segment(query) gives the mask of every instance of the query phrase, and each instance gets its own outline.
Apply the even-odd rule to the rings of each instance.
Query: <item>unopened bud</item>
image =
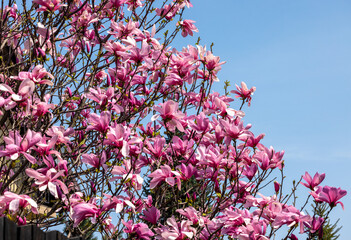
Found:
[[[274,188],[276,193],[278,193],[280,188],[280,184],[276,181],[274,183]]]
[[[72,93],[70,88],[68,86],[66,89],[68,93],[69,97],[72,97]]]
[[[293,234],[290,235],[292,236],[288,237],[292,240],[298,240],[298,238]]]
[[[26,225],[27,224],[26,219],[24,216],[23,218],[21,217],[17,216],[17,223],[19,226]]]
[[[96,187],[93,181],[89,182],[91,183],[91,188],[93,193],[96,193]]]

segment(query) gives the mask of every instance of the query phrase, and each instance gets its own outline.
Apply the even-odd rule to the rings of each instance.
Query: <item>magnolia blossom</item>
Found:
[[[180,131],[184,132],[184,129],[182,125],[181,120],[185,115],[182,113],[178,111],[178,105],[175,101],[170,100],[160,105],[162,106],[156,106],[153,108],[161,114],[159,114],[153,115],[151,120],[154,121],[159,117],[161,116],[162,117],[165,124],[171,131],[175,131],[175,127]]]
[[[60,180],[58,178],[65,175],[63,170],[58,172],[57,171],[56,169],[41,169],[41,171],[40,172],[29,168],[30,169],[26,169],[26,174],[30,177],[36,179],[35,184],[39,186],[39,190],[42,191],[46,190],[48,188],[50,192],[55,198],[59,198],[61,194],[60,189],[62,190],[64,194],[68,194],[68,189],[66,185]]]
[[[181,239],[187,238],[192,239],[196,231],[195,229],[191,227],[191,221],[185,221],[177,222],[174,216],[170,218],[168,218],[166,222],[168,226],[162,226],[162,228],[155,230],[161,235],[156,236],[156,239],[168,239],[172,240]]]
[[[95,155],[96,154],[83,154],[82,157],[82,162],[91,165],[93,167],[99,169],[101,165],[102,166],[106,169],[106,167],[107,167],[105,163],[107,159],[105,150],[100,157]]]
[[[153,224],[156,224],[158,220],[160,217],[160,212],[157,208],[153,207],[152,207],[148,209],[143,211],[144,216],[143,214],[142,218],[145,220]]]
[[[174,186],[176,182],[178,186],[179,191],[181,188],[181,180],[180,182],[181,175],[176,171],[172,171],[170,167],[168,165],[162,166],[160,168],[156,170],[147,176],[153,179],[150,182],[150,187],[151,189],[155,188],[158,184],[164,181],[170,185],[170,186]]]
[[[116,175],[120,175],[122,177],[116,177],[111,179],[111,180],[118,179],[122,179],[122,181],[124,181],[129,184],[130,183],[136,190],[140,190],[142,187],[143,182],[144,180],[140,175],[139,173],[133,173],[133,171],[131,165],[129,161],[125,161],[125,168],[119,166],[115,166],[112,171],[111,173]]]
[[[253,87],[250,89],[248,89],[247,85],[243,82],[241,82],[241,86],[240,88],[237,84],[236,86],[237,90],[232,90],[231,93],[235,93],[237,95],[234,97],[241,98],[245,101],[248,102],[249,107],[250,106],[252,98],[251,96],[252,96],[256,89],[257,88]]]
[[[28,130],[28,131],[25,137],[23,139],[20,135],[19,132],[10,132],[8,137],[3,138],[6,144],[6,146],[5,150],[0,151],[0,156],[9,156],[12,160],[16,160],[20,155],[21,154],[23,154],[26,159],[30,162],[32,163],[36,163],[36,158],[29,154],[30,151],[42,138],[41,134]]]
[[[33,93],[35,88],[35,84],[31,80],[27,79],[23,81],[22,81],[20,85],[17,93],[15,93],[12,89],[12,88],[5,84],[0,84],[0,91],[5,92],[7,92],[11,95],[7,98],[1,98],[1,106],[4,106],[6,110],[9,110],[15,107],[19,104],[23,102],[28,102],[28,101],[30,97]]]
[[[71,216],[74,222],[74,226],[76,227],[81,222],[82,222],[84,219],[92,217],[91,218],[92,223],[96,223],[96,218],[97,218],[99,214],[99,210],[96,205],[91,203],[82,202],[80,203],[75,204],[71,210]]]
[[[185,37],[188,35],[193,36],[193,32],[198,32],[198,30],[193,23],[195,23],[195,21],[191,20],[184,20],[179,22],[178,21],[177,26],[180,26],[182,30],[182,36]]]
[[[7,191],[3,193],[5,194],[1,196],[0,197],[0,212],[2,212],[6,209],[7,209],[13,213],[17,213],[20,210],[26,208],[24,207],[30,206],[31,211],[35,214],[38,214],[38,206],[36,202],[31,198],[27,195],[18,195],[14,193]]]
[[[131,221],[126,222],[122,220],[122,222],[125,226],[124,232],[129,233],[132,235],[137,235],[135,236],[139,239],[150,240],[150,237],[154,236],[154,233],[149,229],[147,225],[143,223],[133,224],[133,222]]]
[[[53,83],[49,80],[45,79],[43,79],[47,77],[53,79],[54,79],[54,77],[51,73],[47,72],[45,68],[41,65],[37,65],[31,72],[20,72],[17,78],[23,81],[29,79],[33,81],[34,83],[38,84],[42,84],[53,85]]]
[[[94,130],[98,131],[102,133],[105,133],[107,130],[108,129],[111,116],[111,113],[107,111],[103,112],[102,112],[100,116],[94,113],[91,113],[88,119],[88,121],[90,124],[87,128],[87,130]]]
[[[301,182],[301,184],[308,188],[312,189],[310,190],[315,190],[316,187],[323,181],[325,177],[325,173],[321,174],[320,174],[317,172],[314,176],[312,180],[312,178],[307,171],[305,174],[302,178],[308,183],[305,183]]]
[[[338,204],[340,204],[344,210],[344,206],[342,202],[340,201],[339,200],[347,194],[347,191],[340,188],[325,186],[324,187],[318,186],[316,190],[309,193],[314,197],[314,199],[318,202],[324,202],[328,203],[331,207],[335,207]]]
[[[53,12],[60,9],[61,7],[66,6],[68,5],[64,4],[60,4],[61,2],[61,0],[33,0],[33,3],[36,3],[42,6],[36,11],[49,11]]]
[[[306,222],[304,223],[306,227],[308,227],[310,229],[311,233],[314,233],[318,231],[322,231],[323,229],[323,225],[325,221],[324,218],[320,217],[313,217],[310,222]]]

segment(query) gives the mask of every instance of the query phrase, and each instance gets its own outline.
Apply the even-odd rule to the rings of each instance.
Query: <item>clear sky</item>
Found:
[[[351,208],[351,105],[351,1],[303,0],[286,1],[278,0],[224,0],[220,1],[206,0],[192,0],[194,7],[187,12],[186,18],[195,20],[199,31],[192,39],[187,39],[187,43],[194,43],[198,37],[202,37],[200,44],[209,46],[213,42],[213,52],[227,62],[223,67],[219,77],[222,82],[229,79],[233,88],[242,81],[257,88],[250,108],[245,108],[245,123],[253,123],[253,133],[265,133],[264,144],[279,150],[285,150],[286,174],[290,180],[299,178],[306,170],[313,174],[318,171],[326,173],[325,185],[337,186],[347,190],[349,195],[343,198],[345,211],[338,205],[331,219],[341,218],[339,225],[343,225],[340,240],[349,240]],[[178,41],[177,46],[184,45],[182,41]]]

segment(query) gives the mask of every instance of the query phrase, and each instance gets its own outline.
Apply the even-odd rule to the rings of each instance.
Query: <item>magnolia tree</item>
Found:
[[[308,172],[294,184],[291,192],[283,193],[284,168],[283,151],[277,151],[260,143],[264,135],[255,136],[250,130],[251,125],[244,124],[242,107],[250,104],[255,87],[249,88],[243,83],[230,91],[226,83],[223,95],[211,90],[223,62],[203,45],[188,46],[179,51],[170,45],[178,34],[186,37],[198,31],[192,20],[183,19],[183,12],[192,6],[189,0],[85,0],[35,0],[31,2],[10,0],[7,4],[2,1],[0,12],[0,197],[0,215],[9,217],[19,225],[32,223],[46,229],[64,225],[68,236],[86,236],[98,231],[104,239],[267,239],[277,236],[294,239],[300,236],[304,239],[322,238],[323,228],[330,212],[339,204],[343,206],[340,200],[347,192],[339,188],[320,185],[326,175],[316,173],[312,178]],[[306,187],[307,199],[298,206],[296,200],[297,186]],[[316,210],[322,205],[327,207],[322,217]],[[311,204],[310,215],[304,213]],[[230,108],[233,101],[236,107]]]

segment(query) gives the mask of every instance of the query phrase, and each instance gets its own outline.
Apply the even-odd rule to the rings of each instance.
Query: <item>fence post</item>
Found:
[[[54,231],[44,232],[38,227],[32,224],[27,225],[23,226],[17,226],[16,223],[12,222],[12,221],[5,217],[0,217],[0,240],[84,240],[84,238],[82,237],[75,237],[68,239],[64,234],[59,232],[60,231]]]
[[[3,218],[0,218],[0,240],[17,240],[17,226],[16,224],[5,217],[1,217]]]
[[[19,238],[16,240],[46,240],[45,238],[45,234],[41,229],[34,225],[30,224],[31,225],[19,226],[18,228],[18,232]],[[9,239],[4,239],[7,240]]]
[[[33,237],[33,233],[32,229],[33,225],[24,225],[26,226],[22,226],[18,227],[18,233],[19,237],[18,240],[33,240],[32,235]]]
[[[68,238],[58,231],[50,231],[46,233],[46,240],[68,240]]]

